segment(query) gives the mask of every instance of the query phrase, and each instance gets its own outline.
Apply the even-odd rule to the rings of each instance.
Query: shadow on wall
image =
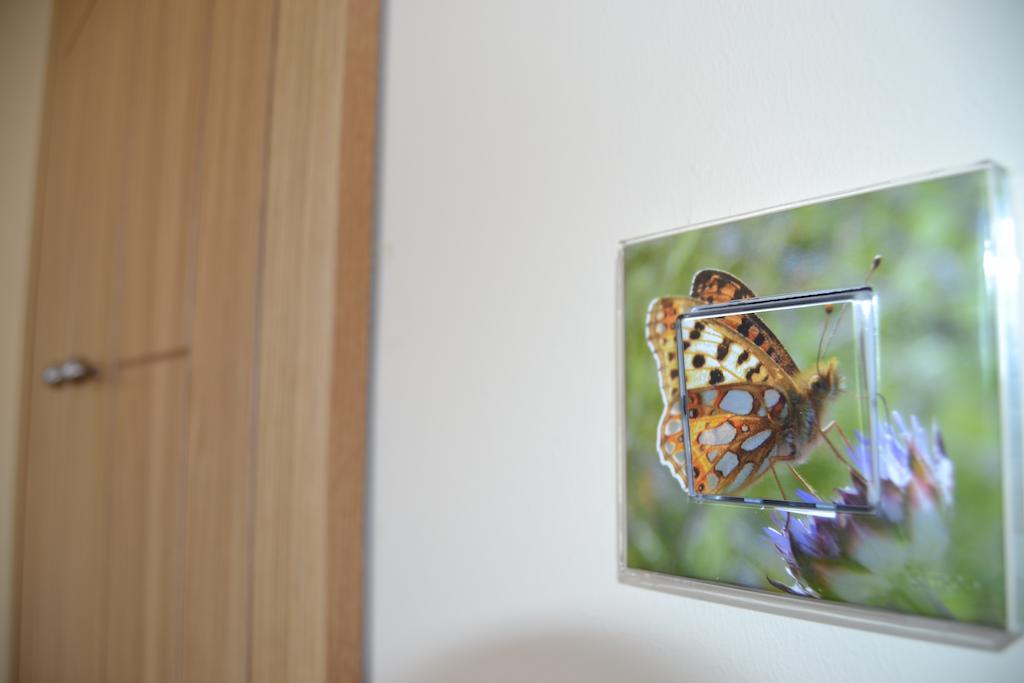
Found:
[[[635,634],[588,631],[570,627],[555,630],[549,624],[503,638],[470,643],[437,659],[434,663],[418,668],[409,678],[416,681],[439,682],[487,681],[491,683],[552,680],[600,682],[618,682],[630,680],[657,681],[706,680],[716,678],[715,672],[707,669],[695,670],[693,666],[699,662],[694,653],[685,651],[683,637],[679,639],[680,648],[668,654],[662,647],[638,639]]]

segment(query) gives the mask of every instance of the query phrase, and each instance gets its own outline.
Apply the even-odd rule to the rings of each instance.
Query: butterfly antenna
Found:
[[[828,349],[841,322],[843,314],[849,304],[845,302],[837,315],[833,316],[835,310],[833,304],[825,304],[825,310],[827,317],[819,341],[816,362],[816,370],[817,374],[821,375],[821,370],[820,363]],[[828,328],[831,322],[831,330]]]
[[[816,361],[816,372],[820,377],[821,373],[821,369],[820,365],[822,358],[826,335],[828,330],[829,323],[831,319],[830,317],[826,317],[822,329],[817,350]],[[826,316],[832,316],[833,308],[832,304],[827,304],[825,308]]]
[[[873,274],[877,271],[880,266],[882,262],[883,258],[881,254],[876,254],[872,260],[872,264],[864,280],[864,284],[867,284]]]
[[[820,376],[820,361],[830,345],[838,329],[843,313],[849,304],[844,304],[839,316],[838,314],[834,319],[834,323],[830,332],[828,332],[826,341],[826,333],[830,320],[826,320],[821,339],[819,340],[818,355],[816,366],[817,371]],[[873,257],[871,265],[864,279],[863,284],[867,285],[871,278],[881,265],[883,258],[881,254],[877,254]],[[826,306],[826,313],[831,314],[833,309],[830,304]]]

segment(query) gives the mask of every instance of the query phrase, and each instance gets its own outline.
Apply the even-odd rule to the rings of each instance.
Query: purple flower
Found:
[[[908,423],[894,411],[890,421],[879,426],[879,472],[880,486],[877,516],[842,513],[833,518],[772,512],[773,525],[763,531],[784,560],[791,585],[768,578],[769,583],[781,590],[796,595],[905,608],[923,614],[949,616],[941,599],[931,592],[926,582],[914,582],[907,578],[941,562],[949,542],[948,517],[953,501],[954,472],[937,426],[925,430],[915,416]],[[835,501],[861,506],[868,501],[867,484],[859,472],[869,471],[870,445],[866,436],[859,434],[845,452],[852,465],[850,485],[835,491]],[[806,502],[821,502],[814,496],[798,488],[797,497]]]

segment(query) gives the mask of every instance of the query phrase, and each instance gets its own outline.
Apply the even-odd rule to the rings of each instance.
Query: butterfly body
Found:
[[[664,409],[658,431],[658,453],[685,490],[691,485],[701,494],[737,494],[762,477],[776,462],[802,462],[818,438],[826,407],[840,389],[841,381],[834,358],[812,372],[801,372],[779,339],[755,314],[739,314],[694,321],[686,318],[679,327],[680,339],[676,340],[676,322],[682,314],[695,306],[753,297],[753,292],[736,277],[718,270],[701,270],[694,277],[690,297],[664,297],[651,301],[646,320],[647,340],[657,362]],[[692,472],[686,467],[683,420],[689,420]],[[684,401],[680,398],[680,371],[685,372],[687,392]]]

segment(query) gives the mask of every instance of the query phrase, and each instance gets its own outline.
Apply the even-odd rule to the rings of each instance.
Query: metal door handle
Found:
[[[98,369],[83,359],[76,357],[72,357],[60,363],[47,366],[41,373],[43,382],[52,387],[58,387],[65,383],[75,383],[87,380],[99,374]]]
[[[53,364],[44,368],[41,374],[41,377],[44,383],[53,387],[59,386],[63,381],[62,373],[60,364]]]
[[[61,366],[61,373],[62,377],[65,382],[79,382],[93,377],[98,374],[98,369],[82,359],[73,357],[65,361]]]

